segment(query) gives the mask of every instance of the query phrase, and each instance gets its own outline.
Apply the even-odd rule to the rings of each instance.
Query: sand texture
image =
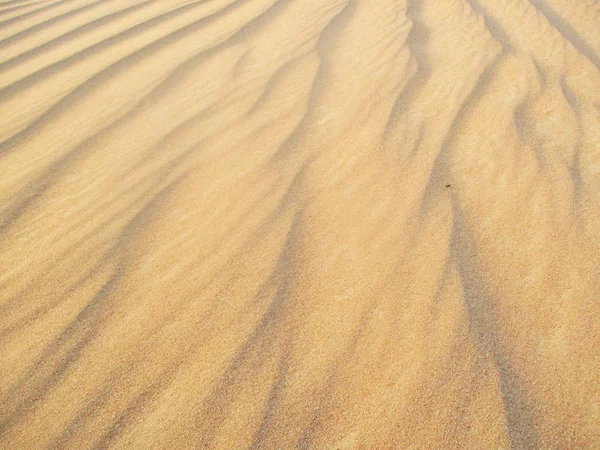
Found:
[[[600,3],[596,0],[0,0],[0,448],[5,449],[521,449],[600,449]]]

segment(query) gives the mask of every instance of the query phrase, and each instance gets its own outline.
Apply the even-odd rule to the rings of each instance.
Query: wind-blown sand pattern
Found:
[[[363,449],[567,449],[600,447],[600,2],[591,0],[1,0],[0,17],[0,447],[8,449],[68,448]]]

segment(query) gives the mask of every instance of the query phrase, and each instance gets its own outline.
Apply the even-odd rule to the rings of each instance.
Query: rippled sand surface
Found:
[[[600,449],[600,2],[585,0],[0,0],[0,447],[4,449],[72,448],[77,449],[305,449]]]

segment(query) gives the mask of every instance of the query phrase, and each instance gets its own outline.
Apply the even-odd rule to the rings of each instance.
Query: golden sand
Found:
[[[4,449],[72,448],[77,449],[305,449],[600,449],[600,2],[587,0],[0,0],[0,447]]]

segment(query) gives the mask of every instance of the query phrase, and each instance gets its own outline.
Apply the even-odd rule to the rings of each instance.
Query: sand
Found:
[[[593,449],[600,445],[600,2],[590,0],[0,0],[0,448],[229,449]]]

